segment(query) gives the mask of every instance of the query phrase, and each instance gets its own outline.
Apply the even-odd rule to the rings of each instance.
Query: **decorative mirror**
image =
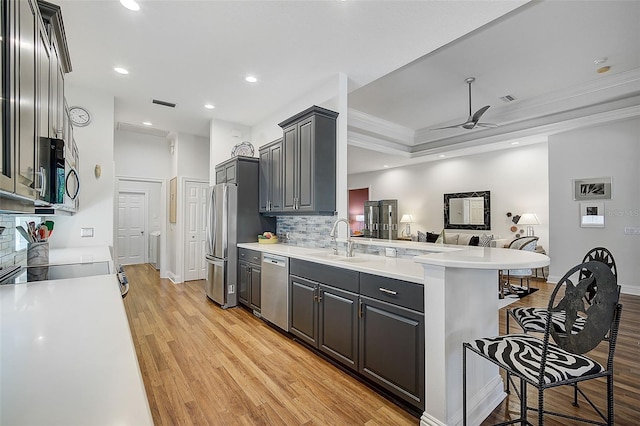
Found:
[[[445,229],[491,230],[490,213],[490,191],[478,191],[476,192],[471,192],[444,194],[444,224]]]

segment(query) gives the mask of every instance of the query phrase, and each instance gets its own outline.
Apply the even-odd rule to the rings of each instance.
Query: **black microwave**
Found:
[[[37,173],[41,179],[35,179],[40,181],[39,194],[39,199],[50,204],[60,204],[64,202],[65,186],[65,145],[64,140],[60,139],[40,137],[39,141],[38,162],[38,168]]]

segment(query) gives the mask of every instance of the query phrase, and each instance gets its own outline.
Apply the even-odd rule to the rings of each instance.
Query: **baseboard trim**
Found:
[[[168,274],[168,279],[174,284],[181,284],[182,282],[182,281],[181,277],[170,272]]]

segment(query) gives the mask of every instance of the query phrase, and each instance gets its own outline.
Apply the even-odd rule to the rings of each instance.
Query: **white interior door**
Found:
[[[185,184],[185,248],[184,259],[185,263],[184,272],[184,280],[187,281],[191,280],[204,279],[206,271],[205,254],[205,233],[207,196],[209,187],[208,183],[188,181]]]
[[[146,254],[147,238],[145,234],[146,226],[146,194],[137,192],[119,192],[118,197],[118,232],[117,236],[118,244],[118,263],[123,264],[138,264],[147,262]]]

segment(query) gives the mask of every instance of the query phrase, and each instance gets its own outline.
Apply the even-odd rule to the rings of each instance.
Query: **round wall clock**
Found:
[[[83,107],[77,106],[73,106],[69,108],[69,116],[71,121],[73,125],[79,127],[83,127],[89,125],[91,121],[91,115],[87,109]]]

